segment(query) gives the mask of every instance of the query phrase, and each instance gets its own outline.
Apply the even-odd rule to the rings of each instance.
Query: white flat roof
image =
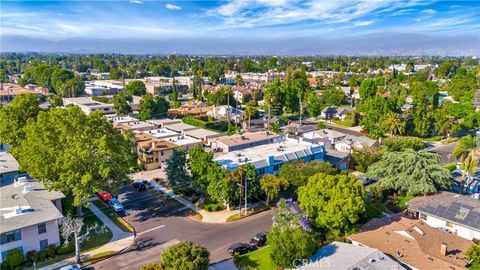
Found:
[[[202,141],[194,138],[187,135],[183,135],[179,134],[179,135],[175,137],[171,137],[164,140],[168,140],[168,141],[178,145],[181,146],[185,145],[200,144],[202,143]]]
[[[205,138],[210,137],[210,138],[223,136],[223,134],[222,134],[205,129],[201,128],[197,129],[189,130],[184,131],[184,134],[191,136],[198,139],[202,139]]]
[[[183,123],[177,123],[173,124],[170,124],[165,126],[165,128],[175,131],[179,132],[183,132],[187,130],[199,129],[198,127],[191,125]]]
[[[162,127],[166,125],[174,124],[178,123],[182,123],[183,122],[179,119],[174,119],[165,118],[161,119],[155,119],[147,120],[147,122],[154,124],[158,126]]]
[[[19,165],[16,159],[10,153],[1,151],[3,152],[0,152],[0,172],[3,173],[7,173],[19,171]]]
[[[163,128],[159,129],[156,129],[142,132],[144,133],[152,136],[158,139],[173,137],[180,135],[180,134],[174,131]]]
[[[257,168],[261,168],[273,165],[268,162],[269,157],[274,157],[274,163],[282,163],[287,161],[299,159],[309,155],[315,154],[323,151],[322,145],[318,144],[314,144],[290,138],[285,138],[285,140],[279,142],[257,146],[249,148],[229,152],[224,154],[218,153],[219,155],[213,159],[221,165],[227,167],[227,169],[233,169],[244,164],[252,164]],[[245,163],[245,158],[248,161]]]
[[[111,121],[116,124],[119,124],[131,122],[137,122],[141,120],[128,116],[124,116],[110,115],[106,115],[107,119]]]

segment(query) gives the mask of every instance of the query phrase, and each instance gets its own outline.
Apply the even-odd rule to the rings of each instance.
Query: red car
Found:
[[[99,197],[103,202],[107,202],[111,199],[113,198],[111,194],[105,191],[100,191],[102,192],[98,192],[97,194]]]

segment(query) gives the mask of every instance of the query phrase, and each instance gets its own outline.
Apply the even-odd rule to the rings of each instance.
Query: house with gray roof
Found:
[[[63,217],[62,212],[61,199],[65,197],[62,193],[53,191],[48,191],[45,186],[37,181],[32,179],[26,174],[20,174],[15,177],[13,183],[5,184],[0,187],[0,248],[1,254],[0,259],[0,263],[5,261],[9,251],[15,249],[19,250],[24,254],[32,250],[42,250],[47,249],[50,244],[60,245],[60,240],[58,226],[58,220]]]
[[[6,144],[0,144],[0,182],[2,185],[6,183],[11,183],[13,180],[15,176],[19,174],[19,165],[15,158],[11,154],[7,152],[9,150],[10,146]]]
[[[441,229],[455,234],[458,236],[469,240],[480,241],[480,200],[471,197],[450,192],[442,192],[434,195],[417,197],[408,202],[408,210],[410,214],[424,221],[432,227]]]
[[[377,249],[355,245],[335,241],[318,250],[317,252],[304,262],[300,260],[296,263],[299,270],[321,269],[332,270],[350,270],[354,269],[363,270],[382,270],[386,269],[393,270],[402,270],[407,269],[399,263]]]

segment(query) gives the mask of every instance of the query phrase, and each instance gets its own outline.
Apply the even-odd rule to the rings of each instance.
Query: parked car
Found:
[[[359,179],[359,180],[363,185],[367,185],[373,183],[373,179],[372,179],[368,177],[364,176]]]
[[[133,189],[137,190],[138,191],[145,191],[146,189],[146,185],[142,182],[134,182],[132,185]]]
[[[254,248],[250,245],[245,243],[235,243],[228,248],[227,252],[231,255],[233,256],[235,254],[240,255],[245,254],[252,251],[253,249]]]
[[[82,267],[78,264],[73,264],[75,265],[69,265],[61,267],[60,270],[80,270],[81,268]]]
[[[250,239],[250,245],[254,247],[260,247],[265,245],[266,243],[267,237],[267,233],[265,232],[260,232],[256,234]]]
[[[98,197],[104,202],[107,202],[113,198],[113,196],[109,193],[106,191],[102,191],[97,193]]]
[[[119,212],[124,210],[124,208],[122,204],[115,198],[113,198],[108,201],[108,205],[116,212]]]

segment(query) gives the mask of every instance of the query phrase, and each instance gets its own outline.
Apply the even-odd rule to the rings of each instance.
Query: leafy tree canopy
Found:
[[[183,241],[178,244],[172,246],[164,250],[161,257],[162,257],[160,264],[160,269],[171,270],[208,270],[210,252],[205,247],[194,243],[186,241]]]

